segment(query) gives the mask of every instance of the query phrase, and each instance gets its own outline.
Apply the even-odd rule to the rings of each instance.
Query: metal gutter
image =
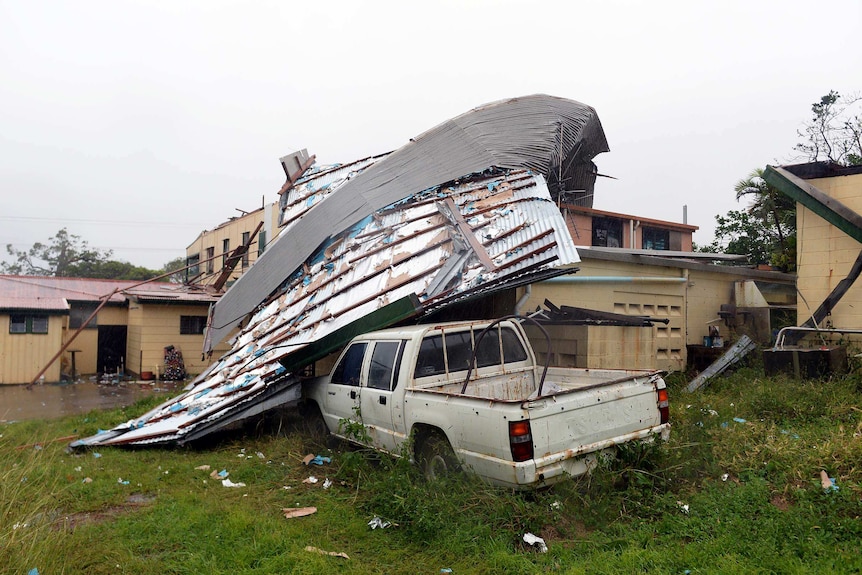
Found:
[[[634,276],[560,276],[548,279],[542,283],[662,283],[679,284],[687,282],[687,278],[681,277],[649,276],[644,276],[640,277]]]

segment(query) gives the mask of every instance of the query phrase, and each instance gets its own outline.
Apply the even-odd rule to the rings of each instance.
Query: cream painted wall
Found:
[[[630,368],[674,370],[684,370],[687,362],[687,345],[700,345],[708,331],[707,321],[718,319],[720,304],[733,302],[735,276],[676,268],[587,259],[581,262],[576,278],[617,276],[621,278],[620,282],[606,281],[591,283],[563,283],[545,282],[533,284],[531,296],[523,307],[524,312],[541,306],[546,298],[557,306],[566,305],[629,315],[645,315],[659,319],[668,319],[668,324],[656,323],[653,328],[636,328],[641,330],[652,329],[652,344],[645,337],[631,335],[628,346],[614,346],[607,343],[608,338],[620,338],[620,334],[605,337],[593,336],[596,347],[589,347],[588,367],[607,367],[615,362]],[[655,350],[655,365],[636,357],[635,350],[643,355],[646,344]],[[649,282],[642,279],[651,277],[681,279],[672,283]],[[727,338],[731,335],[727,327],[719,322],[720,335]],[[614,353],[626,353],[631,356],[621,361],[608,356]],[[627,277],[642,278],[636,282],[625,281]],[[519,296],[524,293],[523,287],[519,292]]]
[[[190,374],[199,374],[213,362],[208,359],[201,360],[203,344],[203,335],[180,335],[180,316],[207,316],[208,305],[187,305],[142,303],[134,303],[130,308],[130,321],[128,344],[129,368],[137,373],[141,371],[153,371],[164,372],[164,348],[171,345],[182,352],[186,372]],[[133,317],[131,313],[141,311],[140,318],[134,317],[135,330],[132,329]],[[140,305],[140,310],[131,309]]]
[[[98,352],[98,328],[85,328],[75,337],[64,354],[64,359],[70,362],[71,356],[68,350],[81,350],[75,355],[76,363],[76,371],[80,374],[93,374],[99,371],[97,364]],[[107,305],[98,312],[96,320],[97,325],[103,326],[110,325],[127,325],[128,310],[125,305]],[[63,343],[67,343],[78,329],[70,329],[65,330],[63,337]],[[70,372],[70,363],[68,368],[64,366],[64,372]]]
[[[228,221],[213,230],[203,231],[186,250],[187,257],[198,254],[201,261],[207,259],[206,249],[211,247],[216,256],[223,254],[223,243],[225,239],[229,240],[229,253],[241,245],[243,232],[252,233],[259,222],[265,222],[260,231],[266,231],[266,239],[267,243],[271,242],[279,231],[278,222],[279,212],[277,202]],[[200,282],[205,285],[213,283],[217,279],[223,264],[222,258],[218,257],[212,262],[213,273],[207,273],[207,263],[202,263],[199,270],[204,273]],[[248,266],[256,261],[258,253],[258,236],[251,238],[253,242],[248,252]],[[238,279],[245,270],[240,261],[234,269],[229,281]]]
[[[68,316],[49,315],[48,334],[10,334],[10,315],[3,312],[0,316],[0,384],[28,384],[60,349],[63,335],[63,329],[68,320]],[[60,380],[61,360],[57,359],[44,374],[45,382],[56,382]]]
[[[842,279],[846,277],[862,248],[861,244],[802,205],[797,204],[797,285],[799,292],[797,316],[798,323],[805,322]],[[857,213],[862,213],[862,174],[806,180],[812,185]],[[851,328],[862,328],[862,289],[858,282],[847,291],[832,311],[831,322],[834,327]]]

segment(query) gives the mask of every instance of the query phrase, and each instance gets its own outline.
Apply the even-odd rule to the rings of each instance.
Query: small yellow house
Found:
[[[0,275],[0,384],[27,384],[40,379],[47,382],[76,379],[80,376],[105,373],[138,376],[143,372],[161,372],[166,348],[170,345],[182,353],[186,372],[193,375],[202,371],[211,362],[202,359],[203,334],[209,307],[218,298],[204,290],[163,282],[153,282],[141,285],[138,281]]]

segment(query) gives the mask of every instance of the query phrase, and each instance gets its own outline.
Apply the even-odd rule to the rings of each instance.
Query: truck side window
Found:
[[[366,342],[359,342],[350,346],[332,373],[331,383],[336,384],[355,386],[359,386],[363,358],[367,344]]]
[[[427,336],[422,340],[418,354],[414,376],[417,378],[441,374],[445,372],[443,341],[441,335]]]
[[[494,328],[484,333],[480,340],[479,337],[481,331],[477,331],[475,335],[478,341],[477,356],[477,367],[486,367],[501,364],[500,355],[500,349],[498,329]]]
[[[504,358],[506,363],[525,361],[527,358],[527,352],[522,343],[512,329],[502,329],[502,343]]]
[[[472,344],[470,332],[457,332],[455,333],[447,333],[445,336],[445,341],[448,363],[448,372],[464,371],[469,368],[470,361],[472,354]]]
[[[371,357],[371,365],[369,370],[367,387],[388,391],[393,388],[393,375],[397,375],[396,367],[400,359],[403,348],[401,342],[376,342]]]

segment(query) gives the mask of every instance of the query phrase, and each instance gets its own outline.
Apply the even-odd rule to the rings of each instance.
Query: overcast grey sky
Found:
[[[739,208],[732,186],[756,167],[799,160],[792,150],[812,103],[832,88],[843,94],[862,90],[862,4],[859,0],[691,2],[567,1],[336,2],[247,2],[212,0],[188,2],[0,0],[0,245],[24,249],[65,227],[96,247],[114,250],[114,258],[153,268],[181,255],[202,229],[210,229],[231,216],[275,200],[285,177],[277,158],[304,147],[322,163],[345,162],[397,148],[434,125],[486,102],[540,92],[580,101],[596,108],[612,150],[595,158],[599,171],[619,179],[598,179],[594,208],[680,222],[685,204],[699,244],[712,242],[715,215]]]

